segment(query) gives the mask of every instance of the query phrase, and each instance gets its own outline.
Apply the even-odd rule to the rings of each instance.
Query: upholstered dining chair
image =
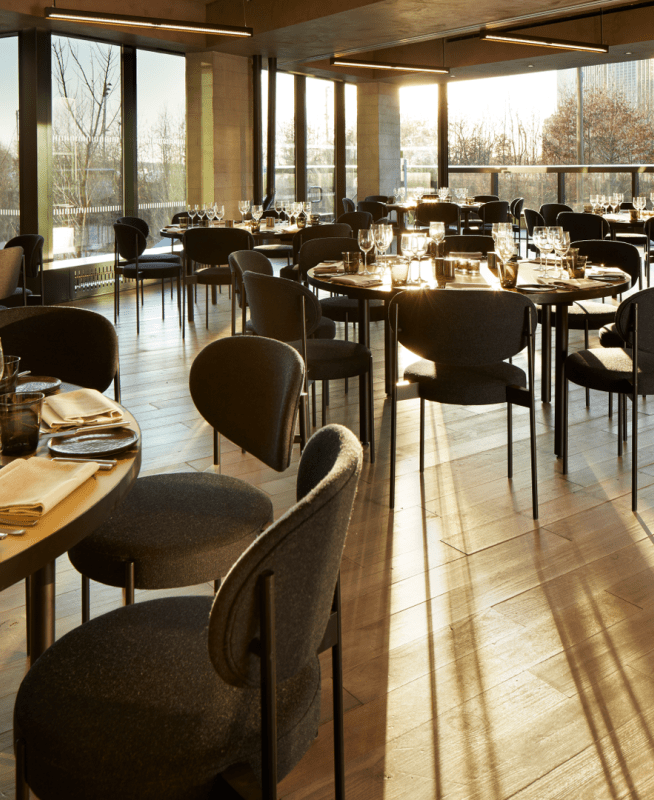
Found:
[[[214,601],[208,597],[167,597],[113,610],[66,634],[41,656],[24,679],[17,695],[14,718],[14,743],[17,763],[16,797],[25,800],[30,788],[43,800],[198,800],[236,796],[220,775],[233,765],[245,765],[253,778],[250,789],[274,800],[278,782],[292,770],[315,740],[320,722],[321,680],[319,653],[331,648],[334,721],[335,797],[345,799],[339,569],[362,461],[360,445],[347,429],[330,425],[316,433],[306,447],[298,468],[297,503],[234,559]]]
[[[481,234],[486,234],[490,235],[493,223],[504,222],[509,222],[509,202],[496,200],[484,203],[477,212],[480,219],[479,223],[472,223]],[[471,231],[476,229],[469,225],[464,230],[464,234],[469,227]]]
[[[355,211],[342,214],[337,220],[337,224],[345,224],[349,225],[352,231],[352,235],[355,240],[358,236],[358,231],[362,229],[367,230],[370,228],[373,223],[372,215],[368,212],[362,211]]]
[[[122,223],[114,223],[115,243],[114,280],[114,324],[120,314],[120,277],[135,280],[136,320],[137,334],[140,334],[140,307],[143,303],[143,284],[145,279],[161,279],[162,319],[165,319],[164,282],[165,278],[175,278],[177,283],[177,301],[180,328],[183,320],[181,290],[182,265],[179,256],[174,256],[174,261],[170,260],[170,254],[162,253],[163,260],[151,261],[147,255],[143,258],[147,243],[145,234],[139,228]]]
[[[280,270],[280,276],[286,278],[296,280],[306,280],[306,273],[302,275],[298,267],[298,262],[300,250],[303,244],[314,239],[318,239],[335,237],[352,238],[352,229],[347,223],[331,223],[331,224],[311,226],[298,231],[293,237],[292,243],[293,251],[293,267],[285,267]]]
[[[469,253],[480,252],[484,255],[493,250],[495,245],[492,236],[479,234],[463,234],[459,235],[447,235],[444,240],[444,254],[448,255],[453,252],[460,252]]]
[[[433,202],[427,203],[418,203],[415,214],[416,224],[427,228],[431,222],[443,222],[445,225],[446,234],[461,234],[461,218],[459,206],[455,203]]]
[[[17,298],[19,292],[18,285],[23,273],[24,255],[22,247],[18,246],[7,248],[0,251],[0,303],[2,303],[2,308],[8,308],[4,301],[10,302]],[[9,355],[9,349],[5,352]]]
[[[292,242],[284,235],[285,241],[282,241],[280,236],[274,238],[276,240],[254,245],[254,250],[265,255],[268,259],[277,258],[285,258],[287,262],[287,267],[291,267],[291,260],[293,253]],[[279,219],[282,215],[273,209],[269,209],[263,213],[261,220],[268,218]],[[260,231],[266,233],[266,228],[261,226]]]
[[[621,398],[631,397],[632,404],[632,511],[637,512],[638,468],[638,420],[637,397],[654,394],[654,288],[648,288],[634,294],[621,303],[615,314],[615,332],[619,338],[616,346],[585,349],[569,355],[566,359],[564,367],[564,413],[563,474],[568,474],[568,381],[590,389],[618,394],[618,455],[622,456],[623,427],[626,429],[626,403]]]
[[[607,221],[600,215],[568,211],[564,211],[559,213],[556,219],[556,224],[569,233],[571,242],[581,240],[599,240],[607,238],[610,234],[610,227]]]
[[[184,233],[183,242],[185,256],[191,267],[184,279],[184,286],[205,285],[205,326],[209,328],[209,286],[214,291],[216,286],[231,286],[232,277],[228,262],[229,254],[238,250],[251,250],[254,246],[254,240],[251,234],[246,230],[230,228],[198,228],[190,228]],[[182,336],[185,337],[185,322],[182,321]],[[195,266],[204,267],[196,271]]]
[[[562,212],[572,212],[573,210],[570,206],[560,203],[548,203],[541,205],[539,211],[544,221],[544,225],[548,226],[558,226],[557,219],[558,214]]]
[[[322,381],[322,425],[326,425],[327,391],[327,381],[356,377],[361,381],[367,378],[369,398],[368,408],[370,435],[370,462],[375,460],[373,385],[373,364],[371,350],[359,343],[346,341],[309,338],[316,329],[322,316],[322,309],[319,301],[310,289],[298,282],[249,272],[244,272],[243,277],[253,326],[259,335],[292,343],[301,354],[306,364],[306,381]],[[304,427],[308,416],[305,402],[301,408],[301,431]]]
[[[373,216],[373,220],[376,222],[385,217],[387,213],[387,211],[385,203],[377,201],[369,201],[366,200],[357,202],[357,210],[367,212]]]
[[[533,518],[538,519],[537,466],[534,391],[534,334],[536,327],[536,308],[529,298],[516,293],[469,290],[453,292],[438,289],[399,293],[390,301],[389,318],[394,335],[392,362],[390,508],[395,506],[395,491],[397,430],[397,402],[403,399],[420,398],[420,471],[424,472],[425,401],[459,405],[481,405],[506,403],[508,415],[508,478],[513,475],[512,438],[512,404],[528,408],[530,426]],[[401,380],[398,371],[398,343],[419,356],[420,360],[407,367]],[[527,348],[528,373],[505,361]]]
[[[353,200],[346,198],[342,198],[342,202],[344,213],[347,213],[356,211],[356,206]]]
[[[139,478],[123,503],[103,525],[68,551],[72,565],[82,574],[82,621],[89,619],[89,579],[123,589],[126,604],[134,602],[134,589],[163,589],[220,580],[244,548],[273,520],[272,500],[266,493],[243,480],[220,474],[220,438],[221,434],[279,473],[289,467],[304,376],[304,364],[294,348],[261,337],[224,337],[206,346],[194,360],[189,377],[190,394],[200,414],[214,429],[214,467],[212,471],[154,475]]]
[[[141,263],[166,263],[174,265],[181,264],[181,257],[175,253],[163,251],[163,248],[156,248],[161,250],[161,252],[146,254],[141,252],[139,259]],[[140,230],[147,239],[150,235],[150,230],[146,221],[138,217],[127,216],[116,219],[116,223],[130,225]],[[177,224],[181,218],[186,217],[188,220],[188,211],[183,211],[174,215],[172,223]]]
[[[484,203],[491,202],[499,200],[499,196],[491,194],[479,194],[474,196],[474,201]]]
[[[24,259],[23,274],[23,285],[21,289],[16,289],[14,293],[13,302],[7,305],[27,304],[27,296],[34,294],[26,287],[25,278],[33,279],[40,278],[40,304],[45,306],[45,293],[43,259],[43,253],[44,237],[38,234],[22,234],[8,240],[4,247],[7,249],[13,247],[22,247]]]
[[[522,211],[525,218],[526,234],[526,254],[529,259],[530,252],[537,255],[541,252],[530,240],[533,236],[534,227],[546,225],[542,216],[537,210],[527,208]]]
[[[522,230],[521,219],[524,202],[524,198],[519,197],[511,201],[509,208],[509,216],[512,223],[512,229],[515,237],[517,233],[517,241],[520,242]]]

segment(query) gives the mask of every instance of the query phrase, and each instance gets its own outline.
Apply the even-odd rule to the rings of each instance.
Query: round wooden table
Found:
[[[126,496],[138,476],[141,463],[141,447],[140,440],[131,451],[115,456],[118,463],[109,471],[99,471],[43,517],[22,536],[8,536],[0,541],[0,590],[29,577],[30,615],[28,627],[30,634],[29,654],[32,662],[55,641],[55,559],[60,556],[101,525]],[[51,435],[41,434],[36,456],[49,457],[47,443]],[[127,410],[123,409],[125,425],[141,434],[137,422]],[[0,532],[7,527],[20,528],[20,524],[0,526]],[[78,388],[70,385],[62,385],[63,391]],[[13,459],[2,458],[3,467]]]

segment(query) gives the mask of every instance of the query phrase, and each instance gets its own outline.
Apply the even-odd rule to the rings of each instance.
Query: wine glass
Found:
[[[384,223],[375,223],[372,227],[375,245],[378,251],[380,264],[384,262],[385,253],[389,246],[392,240],[392,227]],[[390,228],[391,232],[391,238],[388,237],[387,228]]]
[[[549,267],[548,258],[549,254],[554,251],[553,233],[550,228],[546,228],[544,234],[541,238],[541,243],[540,248],[545,257],[545,275],[548,274]]]
[[[238,209],[242,216],[242,225],[244,222],[245,215],[249,212],[250,208],[250,200],[240,200],[238,203]]]
[[[368,270],[367,259],[368,254],[375,245],[376,237],[371,229],[359,229],[357,237],[359,246],[364,253],[364,268],[361,274],[370,275],[373,273]]]
[[[215,204],[211,204],[206,207],[206,215],[208,222],[210,228],[215,217]]]
[[[535,245],[539,250],[539,271],[543,273],[543,252],[544,254],[543,245],[547,238],[547,228],[544,226],[534,226],[532,238]]]
[[[263,214],[263,205],[253,205],[251,208],[251,213],[252,217],[255,221],[258,224]]]
[[[4,376],[4,353],[1,338],[0,341],[0,379],[1,381]]]
[[[428,236],[424,233],[417,233],[414,238],[415,240],[415,249],[414,251],[418,261],[418,273],[416,283],[422,283],[424,282],[421,277],[421,261],[423,256],[427,254],[428,246]]]
[[[312,206],[312,202],[311,201],[307,201],[303,203],[303,208],[308,220],[310,219]]]
[[[218,222],[222,221],[225,212],[224,207],[224,205],[220,205],[216,204],[214,208],[215,214],[215,216],[218,221]]]
[[[430,222],[429,229],[429,235],[431,239],[435,242],[437,250],[436,251],[438,255],[440,252],[440,243],[444,240],[445,236],[445,222]]]
[[[281,214],[284,210],[284,204],[282,200],[280,199],[276,199],[274,205],[274,209],[277,213],[278,215]]]
[[[409,263],[409,276],[406,282],[407,285],[411,285],[416,283],[416,281],[411,279],[411,264],[416,255],[416,235],[412,232],[407,234],[402,234],[401,241],[401,245],[402,253],[407,256]]]
[[[568,231],[559,230],[554,233],[553,241],[554,251],[560,260],[560,271],[565,272],[563,265],[563,260],[570,247],[570,235]]]
[[[633,201],[635,207],[638,211],[640,215],[645,208],[647,203],[647,200],[645,196],[636,196]]]

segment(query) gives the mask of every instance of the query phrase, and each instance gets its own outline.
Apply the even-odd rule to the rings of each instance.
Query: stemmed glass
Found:
[[[244,222],[245,215],[249,212],[250,208],[250,200],[240,200],[238,203],[238,209],[242,216],[242,225]]]
[[[545,256],[545,275],[547,275],[549,269],[548,258],[549,254],[553,252],[554,248],[553,235],[551,228],[546,228],[544,234],[541,238],[541,243],[540,247],[542,252]]]
[[[255,221],[258,224],[263,214],[263,205],[253,205],[251,209],[251,213],[252,217]]]
[[[303,203],[303,208],[308,220],[310,219],[312,206],[312,202],[311,201],[307,201]]]
[[[654,205],[654,192],[651,192],[650,195],[650,202],[651,200],[653,207]]]
[[[214,207],[214,210],[215,216],[218,221],[219,222],[223,219],[225,211],[224,209],[224,205],[220,205],[216,204]]]
[[[2,343],[0,339],[0,379],[1,381],[4,376],[4,353]]]
[[[408,257],[409,265],[409,275],[406,282],[407,285],[411,285],[419,283],[411,278],[411,264],[416,255],[416,249],[417,245],[416,238],[416,234],[410,233],[408,234],[402,234],[401,245],[402,253]]]
[[[423,283],[421,275],[421,261],[423,256],[427,254],[428,246],[428,236],[424,233],[418,233],[414,235],[415,243],[415,249],[414,251],[418,261],[418,274],[416,283]]]
[[[274,209],[277,213],[279,216],[284,210],[284,204],[282,200],[280,199],[276,199],[274,205]]]
[[[638,196],[633,198],[633,202],[634,206],[638,211],[640,215],[645,208],[647,203],[647,200],[645,196]]]
[[[554,232],[553,243],[555,253],[560,259],[560,272],[566,273],[565,272],[563,264],[563,260],[570,247],[570,235],[568,231],[558,230]]]
[[[440,253],[440,244],[445,238],[445,222],[430,222],[429,229],[429,237],[435,242],[437,255]]]
[[[359,229],[357,238],[359,246],[364,253],[364,268],[361,274],[368,275],[374,274],[368,270],[367,259],[368,254],[375,245],[376,237],[371,229]]]
[[[596,213],[596,209],[599,204],[599,196],[595,194],[596,195],[590,195],[589,200],[592,207],[593,213]]]
[[[215,217],[215,204],[211,204],[206,207],[206,215],[208,222],[210,228]]]
[[[188,203],[187,208],[188,215],[189,221],[189,227],[193,227],[193,221],[196,213],[195,208],[197,208],[197,206],[195,207]]]
[[[600,203],[604,210],[603,213],[606,214],[610,205],[610,197],[602,194]]]
[[[548,238],[547,229],[545,226],[535,226],[533,230],[533,242],[539,250],[539,271],[543,273],[543,255]]]
[[[392,225],[384,223],[376,223],[378,224],[373,224],[372,229],[375,245],[379,254],[379,259],[380,263],[383,263],[385,258],[385,254],[392,241],[393,233]]]

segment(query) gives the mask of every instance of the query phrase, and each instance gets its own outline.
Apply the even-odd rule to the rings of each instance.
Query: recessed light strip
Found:
[[[608,53],[609,47],[605,45],[559,39],[548,37],[540,37],[499,31],[495,32],[486,31],[480,34],[481,40],[513,43],[560,49],[565,49],[577,51],[600,53]]]
[[[124,15],[115,15],[99,12],[90,12],[52,7],[48,7],[44,10],[46,18],[70,21],[88,22],[98,24],[117,25],[131,27],[144,27],[153,29],[190,32],[241,37],[250,37],[254,34],[252,28],[204,23],[196,23],[180,20],[171,20]]]
[[[331,57],[330,64],[336,66],[349,66],[359,68],[386,70],[391,70],[407,72],[429,73],[436,74],[449,74],[450,71],[448,67],[437,67],[421,65],[410,65],[385,62],[360,60],[343,57]]]

